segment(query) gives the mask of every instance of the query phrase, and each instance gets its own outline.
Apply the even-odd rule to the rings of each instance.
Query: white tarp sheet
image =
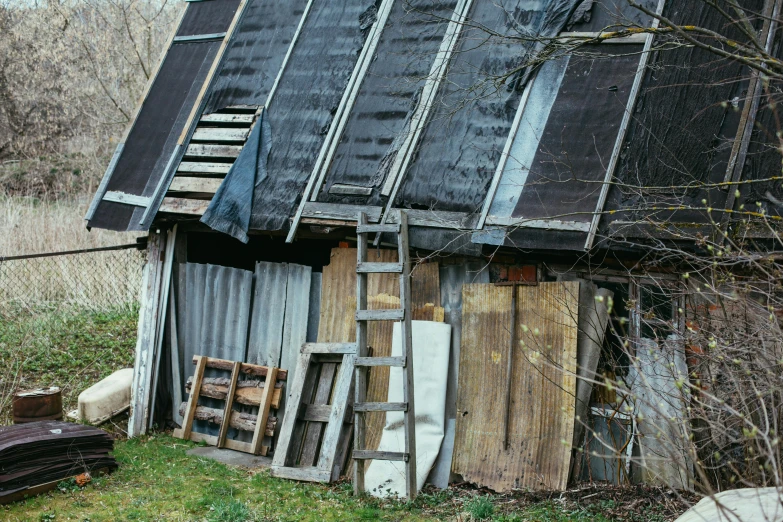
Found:
[[[417,490],[421,489],[438,455],[444,435],[445,404],[451,333],[451,326],[443,323],[425,321],[412,321],[414,388],[417,477]],[[365,476],[366,490],[373,495],[379,497],[405,496],[405,466],[403,462],[381,461],[375,460],[370,463]],[[403,412],[386,412],[386,423],[381,436],[378,451],[404,452]],[[403,368],[390,368],[388,402],[403,402]],[[398,322],[393,329],[392,356],[401,356],[400,327]]]
[[[689,437],[684,411],[686,401],[677,385],[677,381],[684,381],[688,374],[682,343],[673,335],[660,344],[651,339],[641,338],[636,351],[637,360],[629,369],[628,379],[635,404],[635,413],[637,417],[637,431],[641,460],[640,464],[641,481],[645,483],[657,483],[680,489],[690,489],[691,464],[687,449]]]
[[[674,522],[783,522],[783,490],[772,487],[767,488],[730,490],[718,493],[712,497],[707,497],[703,499]]]

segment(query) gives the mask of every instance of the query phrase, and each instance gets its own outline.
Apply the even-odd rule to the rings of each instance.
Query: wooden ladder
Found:
[[[365,213],[359,212],[357,227],[357,285],[356,332],[357,356],[355,361],[354,446],[354,493],[359,494],[365,491],[365,465],[367,460],[403,461],[405,465],[406,497],[413,501],[417,493],[415,442],[415,418],[412,343],[410,269],[407,218],[406,212],[400,211],[398,224],[368,224]],[[366,439],[365,412],[376,412],[402,411],[404,419],[405,448],[403,452],[373,451],[365,449]],[[375,402],[366,402],[366,394],[369,368],[378,366],[400,367],[404,369],[403,380],[403,403]],[[400,321],[402,349],[402,357],[369,357],[367,339],[367,321],[388,321]],[[399,273],[401,309],[367,310],[368,273]],[[398,263],[367,262],[368,234],[394,233],[398,237]]]

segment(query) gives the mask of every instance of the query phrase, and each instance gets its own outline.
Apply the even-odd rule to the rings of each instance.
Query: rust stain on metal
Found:
[[[463,286],[463,314],[455,446],[452,469],[470,482],[499,491],[521,488],[544,490],[563,490],[567,482],[574,425],[578,282],[562,282],[518,287],[516,330],[517,343],[514,352],[508,450],[503,449],[503,421],[505,414],[505,388],[497,384],[506,381],[507,365],[495,362],[508,353],[510,341],[509,331],[512,288],[485,284],[469,284]]]
[[[63,414],[61,389],[58,387],[52,387],[48,388],[15,392],[13,398],[13,403],[12,408],[13,416],[13,420],[16,424],[46,420],[60,420]]]

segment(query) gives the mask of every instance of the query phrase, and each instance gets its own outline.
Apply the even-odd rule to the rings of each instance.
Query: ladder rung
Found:
[[[403,269],[402,263],[374,262],[362,262],[357,265],[357,273],[402,273]]]
[[[354,411],[359,412],[377,412],[390,411],[394,412],[397,411],[404,412],[408,410],[408,403],[371,402],[367,402],[365,403],[358,403],[354,404]]]
[[[368,233],[394,233],[396,234],[400,232],[400,224],[385,224],[381,225],[357,225],[357,234]]]
[[[373,451],[369,450],[353,450],[353,458],[356,460],[375,460],[398,461],[408,462],[410,457],[409,453],[401,452]]]
[[[352,354],[356,353],[357,349],[356,343],[304,343],[301,349],[301,353],[306,354]]]
[[[355,317],[357,321],[382,321],[386,320],[401,321],[404,317],[404,309],[381,309],[379,310],[358,310]]]
[[[406,357],[357,357],[354,363],[356,367],[374,367],[379,366],[400,367],[404,368],[406,365]]]

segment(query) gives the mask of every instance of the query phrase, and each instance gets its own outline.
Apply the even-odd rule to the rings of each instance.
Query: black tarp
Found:
[[[642,45],[603,45],[583,48],[578,55],[571,56],[542,135],[525,184],[512,215],[519,218],[538,219],[551,218],[570,221],[591,221],[597,202],[610,157],[614,146],[638,66]]]
[[[445,79],[436,97],[434,108],[415,158],[407,172],[395,206],[440,210],[474,212],[482,205],[513,121],[521,94],[521,87],[513,76],[500,83],[505,74],[525,63],[527,54],[535,46],[530,37],[557,35],[580,0],[552,0],[545,3],[533,0],[503,0],[495,2],[475,2],[468,15],[469,23],[463,28]],[[491,36],[486,29],[502,35],[517,36],[513,39]]]
[[[174,43],[168,52],[128,136],[121,154],[107,186],[107,190],[146,196],[151,196],[162,176],[204,81],[220,46],[220,41]],[[145,209],[112,202],[100,202],[88,226],[115,230],[139,230],[139,220]]]
[[[306,0],[271,1],[267,0],[251,0],[233,34],[219,71],[209,92],[203,113],[208,114],[232,105],[264,105],[271,89],[307,4]]]
[[[180,25],[175,36],[188,36],[223,33],[227,31],[233,19],[239,4],[239,0],[204,0],[196,2],[190,2]]]
[[[379,40],[372,62],[369,66],[331,164],[319,201],[337,203],[351,203],[364,202],[367,197],[343,196],[327,193],[334,183],[350,184],[377,189],[384,180],[409,129],[410,118],[419,101],[421,90],[429,74],[457,0],[398,0],[393,6]]]
[[[748,72],[742,65],[691,45],[658,50],[652,54],[616,171],[616,176],[623,186],[613,185],[605,209],[619,212],[604,220],[604,225],[612,220],[669,219],[669,216],[657,215],[653,208],[684,205],[702,208],[702,198],[712,207],[722,207],[727,192],[717,189],[706,190],[703,184],[723,182],[746,91]],[[670,2],[666,3],[663,15],[676,23],[694,25],[714,30],[731,38],[743,39],[735,28],[714,8],[703,2]],[[707,215],[697,209],[679,215],[676,219],[697,222],[708,222]],[[750,0],[742,4],[750,13],[761,11],[763,0]],[[665,40],[660,36],[656,41],[659,47]]]
[[[368,9],[376,9],[375,2],[370,0],[350,0],[342,2],[315,2],[279,83],[276,93],[266,115],[271,126],[272,144],[268,162],[268,177],[257,184],[254,196],[253,212],[250,227],[257,230],[279,230],[289,227],[289,220],[305,186],[366,38],[369,27],[362,23]]]

